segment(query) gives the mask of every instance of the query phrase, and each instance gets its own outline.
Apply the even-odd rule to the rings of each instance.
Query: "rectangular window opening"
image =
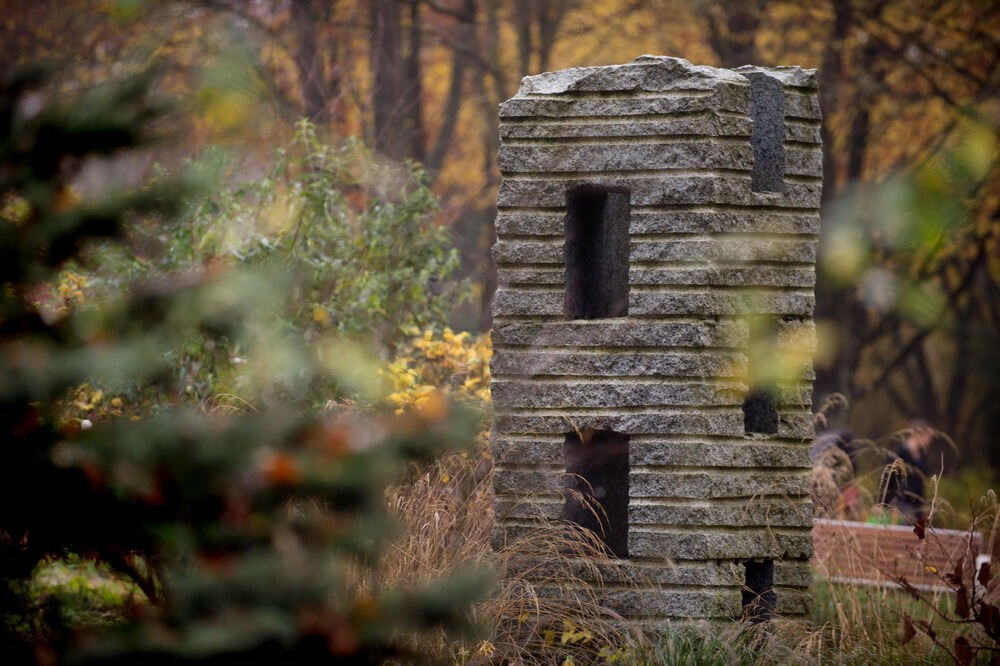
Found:
[[[751,189],[755,192],[784,192],[785,153],[784,148],[785,125],[784,118],[784,86],[779,80],[763,73],[756,72],[745,74],[751,85],[750,113],[752,122],[751,143],[753,150],[753,168],[751,178]]]
[[[570,319],[593,319],[626,316],[628,312],[628,297],[630,193],[627,189],[594,185],[582,185],[567,191],[567,216],[565,222],[565,249],[566,283],[564,310],[565,316]]]
[[[769,389],[757,389],[749,393],[744,400],[742,407],[744,419],[744,426],[745,434],[777,434],[779,421],[773,392]]]
[[[773,560],[764,560],[762,561],[748,561],[744,562],[746,582],[742,592],[743,619],[755,624],[768,621],[774,617],[776,604],[776,595],[774,591],[774,571]]]
[[[613,556],[624,559],[628,557],[627,542],[629,486],[629,436],[609,430],[586,429],[565,434],[564,455],[567,493],[563,511],[563,518],[590,530],[600,537]]]

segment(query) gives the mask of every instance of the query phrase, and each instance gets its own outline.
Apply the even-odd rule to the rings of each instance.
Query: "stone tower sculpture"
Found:
[[[814,71],[795,67],[723,69],[695,66],[681,58],[643,56],[626,65],[568,69],[524,78],[516,96],[501,105],[497,239],[498,289],[493,302],[493,372],[496,544],[531,532],[537,516],[569,519],[593,530],[641,583],[603,592],[605,603],[625,615],[653,621],[804,615],[812,545],[808,443],[812,436],[811,397],[815,265],[822,173],[820,118]]]

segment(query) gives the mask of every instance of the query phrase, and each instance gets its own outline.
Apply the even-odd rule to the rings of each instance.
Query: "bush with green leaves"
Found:
[[[290,144],[278,152],[266,177],[241,181],[233,175],[237,167],[218,150],[211,150],[200,159],[199,168],[221,178],[229,177],[229,184],[209,196],[194,199],[185,214],[183,224],[165,238],[168,260],[181,267],[219,257],[254,266],[268,265],[294,272],[294,287],[285,299],[287,323],[314,336],[323,329],[366,340],[374,338],[382,351],[391,351],[415,329],[441,328],[454,306],[467,295],[468,285],[452,279],[460,261],[446,228],[434,220],[438,204],[417,164],[399,165],[382,162],[356,138],[338,139],[332,143],[323,142],[311,122],[301,121]]]
[[[76,97],[51,101],[38,77],[18,76],[0,85],[0,426],[5,434],[0,472],[0,652],[9,663],[76,661],[99,663],[257,663],[366,662],[407,654],[413,631],[466,627],[467,605],[490,584],[483,571],[465,571],[418,589],[382,589],[367,573],[393,531],[382,500],[386,484],[404,474],[413,461],[426,461],[446,449],[470,446],[482,415],[442,400],[434,410],[402,415],[375,408],[366,412],[301,409],[298,397],[308,386],[338,384],[369,391],[373,373],[345,343],[317,329],[311,341],[272,326],[291,289],[312,290],[320,281],[299,282],[310,261],[324,253],[320,238],[306,229],[276,242],[263,255],[277,260],[289,253],[299,257],[284,275],[217,263],[147,277],[141,284],[122,281],[116,300],[77,309],[49,312],[37,297],[68,262],[86,265],[90,240],[120,244],[135,217],[156,218],[155,227],[166,231],[191,183],[186,177],[162,178],[155,185],[81,199],[69,187],[82,165],[97,155],[112,160],[148,142],[150,124],[162,114],[147,74]],[[246,351],[246,372],[269,398],[251,409],[195,409],[162,404],[153,417],[92,422],[66,418],[61,401],[80,384],[149,386],[173,380],[178,342],[192,338]],[[96,561],[136,581],[146,595],[115,628],[75,634],[70,627],[49,625],[32,631],[32,573],[54,558],[73,556]],[[367,206],[376,218],[381,204],[372,199]],[[347,323],[329,328],[351,331]]]

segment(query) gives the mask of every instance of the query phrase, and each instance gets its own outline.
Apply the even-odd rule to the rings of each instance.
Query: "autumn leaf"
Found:
[[[903,613],[899,631],[899,637],[901,645],[905,645],[912,640],[916,633],[915,629],[909,616]]]
[[[959,664],[968,664],[972,662],[976,654],[976,650],[972,647],[967,638],[963,636],[955,637],[954,645],[955,649],[955,655]]]
[[[926,531],[927,521],[926,517],[921,516],[916,522],[914,526],[913,531],[919,540],[923,540],[926,535]]]
[[[955,611],[958,616],[964,619],[968,618],[970,613],[970,609],[967,591],[963,586],[957,590],[956,597],[956,604]]]

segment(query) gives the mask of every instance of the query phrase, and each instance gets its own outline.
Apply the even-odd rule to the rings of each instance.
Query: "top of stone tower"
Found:
[[[748,83],[741,73],[763,72],[781,80],[783,84],[799,87],[815,87],[815,70],[792,67],[781,67],[767,68],[752,66],[745,66],[735,70],[693,65],[687,59],[665,56],[643,55],[628,64],[573,68],[524,77],[517,95],[554,95],[575,92],[603,91],[656,92],[682,89],[686,90],[711,89],[721,83],[741,85]]]

